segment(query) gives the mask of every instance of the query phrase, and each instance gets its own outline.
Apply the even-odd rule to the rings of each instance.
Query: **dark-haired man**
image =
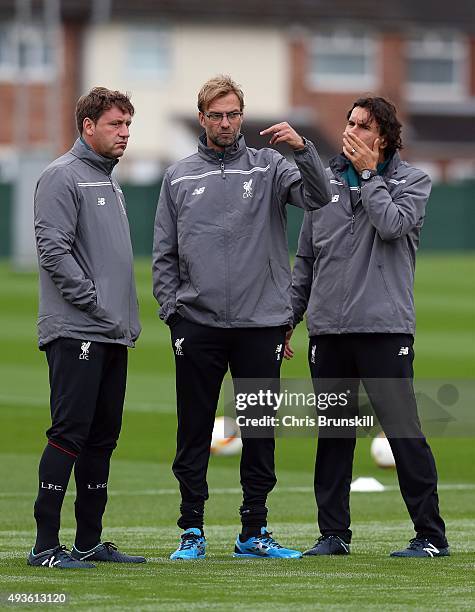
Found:
[[[38,328],[40,349],[45,351],[49,367],[51,426],[47,432],[48,441],[39,465],[39,490],[34,511],[37,527],[36,542],[28,557],[28,565],[59,569],[94,568],[92,561],[144,563],[145,558],[123,554],[110,542],[101,542],[102,518],[106,505],[110,458],[120,433],[127,372],[127,348],[133,346],[140,332],[130,236],[123,193],[111,173],[126,149],[134,108],[128,96],[120,92],[97,87],[79,99],[75,110],[79,136],[71,150],[50,164],[39,178],[35,194],[35,231],[39,261],[40,293]],[[59,543],[60,512],[73,466],[76,484],[75,512],[77,525],[75,543],[71,552]]]
[[[378,418],[387,435],[395,458],[401,491],[415,528],[416,536],[406,549],[391,554],[400,557],[433,557],[449,555],[444,523],[439,513],[435,462],[428,444],[421,431],[413,387],[413,344],[415,328],[413,293],[415,258],[431,185],[429,176],[401,160],[398,151],[402,146],[400,137],[401,127],[392,104],[379,96],[357,99],[348,113],[343,138],[343,152],[331,160],[327,173],[333,196],[331,204],[319,210],[305,213],[293,275],[292,298],[294,325],[299,324],[306,310],[309,335],[309,364],[316,391],[331,391],[345,394],[346,400],[327,416],[354,416],[358,412],[357,400],[359,381],[363,384]],[[321,536],[306,555],[348,554],[351,537],[349,499],[355,438],[355,429],[338,430],[338,425],[327,432],[320,428],[315,471],[315,491]],[[288,333],[285,357],[292,357]]]

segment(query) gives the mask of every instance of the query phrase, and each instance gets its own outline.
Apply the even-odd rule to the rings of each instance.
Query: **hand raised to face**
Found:
[[[358,173],[365,169],[376,170],[380,155],[380,138],[375,138],[372,149],[362,140],[354,134],[350,133],[343,133],[343,151],[345,155],[353,164]]]

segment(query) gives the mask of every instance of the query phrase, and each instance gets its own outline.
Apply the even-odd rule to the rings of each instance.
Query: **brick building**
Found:
[[[5,120],[0,123],[0,178],[8,178],[9,164],[18,148],[47,147],[54,154],[64,151],[75,137],[74,106],[77,96],[94,84],[131,90],[137,110],[129,153],[120,168],[128,179],[140,181],[154,178],[169,163],[194,148],[196,132],[196,91],[203,80],[220,71],[229,72],[242,84],[246,94],[245,136],[251,145],[263,146],[257,134],[262,125],[286,118],[308,136],[318,141],[326,157],[339,150],[346,111],[356,96],[366,91],[389,96],[397,105],[405,126],[405,156],[427,169],[435,180],[451,180],[475,176],[475,29],[472,0],[455,0],[450,4],[437,0],[396,0],[389,5],[376,0],[242,0],[238,2],[199,0],[26,0],[3,0],[0,4],[0,107]]]

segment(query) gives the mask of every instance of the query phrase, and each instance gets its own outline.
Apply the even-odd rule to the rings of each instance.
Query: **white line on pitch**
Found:
[[[0,403],[13,406],[26,406],[43,407],[48,411],[48,396],[46,391],[44,397],[13,396],[0,394]],[[166,413],[173,414],[176,412],[176,408],[174,404],[159,404],[144,402],[125,402],[125,411],[132,412]]]
[[[176,488],[146,489],[144,490],[116,490],[112,489],[108,490],[108,496],[149,496],[172,495],[179,495],[178,487]],[[469,483],[463,483],[459,484],[438,484],[438,491],[451,490],[475,490],[475,484]],[[306,486],[284,487],[277,486],[276,493],[310,493],[314,491],[313,487]],[[234,488],[210,488],[210,494],[213,495],[239,494],[243,491],[239,487]],[[34,497],[34,491],[30,493],[26,492],[10,493],[0,493],[0,499],[30,497]],[[385,485],[384,492],[400,491],[398,485]],[[75,495],[74,490],[66,493],[67,497]]]

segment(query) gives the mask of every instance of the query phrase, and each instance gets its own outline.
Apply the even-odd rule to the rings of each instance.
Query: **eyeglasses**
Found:
[[[237,121],[244,113],[240,111],[234,111],[227,113],[214,112],[204,113],[204,114],[211,122],[215,123],[219,123],[226,117],[229,122]]]

